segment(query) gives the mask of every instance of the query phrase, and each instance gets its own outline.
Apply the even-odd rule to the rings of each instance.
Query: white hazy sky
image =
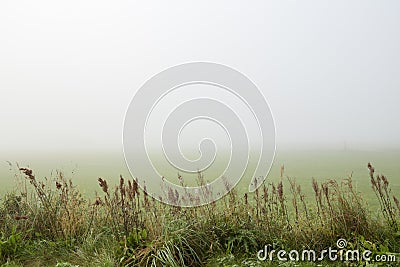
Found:
[[[0,7],[0,151],[75,150],[122,149],[122,128],[125,111],[136,90],[150,77],[170,66],[193,61],[209,61],[228,65],[240,71],[253,80],[268,99],[276,121],[278,147],[291,146],[342,147],[345,141],[349,147],[366,147],[370,145],[396,148],[400,147],[400,15],[400,1],[345,0],[327,1],[149,1],[84,1],[80,0],[58,1],[29,1],[1,0]]]

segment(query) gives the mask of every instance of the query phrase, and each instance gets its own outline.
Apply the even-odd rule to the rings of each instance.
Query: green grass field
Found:
[[[108,153],[69,155],[64,154],[12,157],[5,159],[0,168],[1,199],[0,206],[0,263],[7,266],[251,266],[343,266],[343,262],[324,261],[315,263],[300,262],[258,261],[255,254],[267,244],[271,244],[277,249],[285,250],[311,248],[318,251],[336,244],[337,238],[345,238],[352,249],[371,250],[374,256],[386,254],[394,255],[400,260],[400,205],[393,196],[400,197],[400,151],[278,151],[274,164],[265,183],[256,193],[246,194],[249,178],[245,177],[233,192],[214,204],[196,208],[182,208],[167,206],[154,201],[137,189],[126,168],[122,154]],[[367,165],[368,161],[375,165],[374,188]],[[377,263],[360,261],[351,266],[364,266]],[[377,266],[399,266],[397,261]],[[291,189],[288,177],[297,183]],[[19,166],[29,168],[19,170],[16,161]],[[281,178],[281,166],[285,171]],[[70,185],[69,178],[76,186]]]
[[[285,167],[284,175],[295,179],[303,188],[306,195],[312,194],[311,183],[313,178],[322,181],[329,179],[342,179],[352,175],[355,185],[364,197],[368,200],[373,192],[369,183],[367,168],[367,163],[371,162],[375,165],[378,172],[388,177],[391,181],[392,190],[400,193],[400,151],[327,151],[277,151],[274,163],[266,181],[279,181],[281,166]],[[93,196],[95,191],[99,191],[96,181],[99,176],[105,178],[117,184],[120,175],[131,177],[122,153],[110,153],[86,153],[43,155],[28,155],[4,157],[0,167],[0,193],[4,193],[15,187],[15,162],[22,166],[28,166],[35,170],[38,177],[51,177],[58,170],[62,171],[66,177],[71,178],[80,188],[83,193],[89,196]],[[237,188],[240,193],[244,193],[249,183],[249,177],[244,177]],[[176,172],[170,172],[169,175],[176,179]],[[7,160],[14,165],[11,170]],[[208,174],[204,173],[206,180]]]

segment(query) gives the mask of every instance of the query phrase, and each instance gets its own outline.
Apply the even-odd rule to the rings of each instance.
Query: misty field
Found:
[[[245,192],[249,182],[246,178],[230,193],[215,203],[197,208],[183,208],[164,205],[154,200],[139,188],[135,180],[130,177],[121,156],[104,156],[92,155],[82,156],[74,162],[54,158],[37,157],[35,162],[27,162],[10,159],[1,170],[2,183],[0,211],[1,217],[0,262],[6,266],[327,266],[354,266],[379,265],[372,261],[332,262],[326,259],[314,263],[257,259],[257,253],[269,244],[276,250],[283,249],[287,251],[307,249],[321,251],[329,247],[335,247],[338,239],[344,239],[348,242],[346,249],[371,250],[373,255],[392,255],[400,259],[400,178],[399,152],[391,151],[358,152],[350,151],[293,151],[278,153],[273,168],[262,186],[254,193]],[[207,176],[206,172],[197,176],[198,182],[205,183]],[[385,262],[381,266],[398,266],[398,262]],[[178,203],[184,196],[169,195]],[[366,166],[369,161],[374,166]]]
[[[285,169],[285,175],[295,179],[302,186],[306,196],[312,195],[311,182],[313,177],[321,182],[330,179],[343,179],[351,175],[355,185],[365,199],[371,199],[371,205],[377,208],[373,193],[365,173],[367,162],[373,162],[382,173],[391,179],[392,191],[400,193],[400,151],[390,151],[386,150],[370,151],[306,151],[302,150],[296,151],[277,151],[274,163],[266,181],[278,182],[282,165]],[[113,152],[105,153],[82,153],[76,152],[72,154],[52,154],[40,153],[36,155],[18,155],[2,158],[0,164],[0,194],[4,194],[9,191],[14,189],[16,185],[14,175],[18,173],[15,167],[17,162],[20,166],[27,166],[34,169],[37,177],[52,177],[57,171],[61,171],[78,186],[83,195],[93,197],[99,190],[93,181],[99,177],[107,178],[110,182],[117,185],[119,175],[130,178],[130,173],[126,166],[122,152],[118,153]],[[246,192],[250,177],[244,177],[237,187],[238,192],[242,194]],[[177,173],[172,171],[169,175],[177,180]],[[206,181],[210,174],[204,173]],[[10,162],[14,167],[10,167]]]

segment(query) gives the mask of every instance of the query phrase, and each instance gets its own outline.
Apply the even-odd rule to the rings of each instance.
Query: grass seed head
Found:
[[[99,186],[102,188],[103,192],[107,193],[108,191],[108,186],[106,180],[101,178],[101,177],[98,178]]]

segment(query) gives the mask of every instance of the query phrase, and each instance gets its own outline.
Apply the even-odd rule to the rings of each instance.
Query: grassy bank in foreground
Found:
[[[282,175],[276,184],[267,180],[254,194],[239,194],[234,191],[216,203],[196,208],[183,208],[164,205],[154,200],[138,188],[137,181],[120,178],[120,185],[112,186],[104,179],[98,178],[101,194],[92,198],[84,197],[74,185],[60,173],[52,180],[39,180],[29,168],[19,168],[24,176],[17,191],[5,194],[0,207],[0,262],[6,266],[217,266],[312,266],[319,264],[343,266],[344,262],[330,263],[326,261],[314,263],[301,263],[257,260],[256,253],[269,244],[276,250],[284,249],[285,251],[311,249],[319,252],[330,247],[335,247],[339,238],[347,239],[347,249],[372,250],[372,256],[393,254],[399,258],[400,246],[400,205],[398,199],[391,192],[388,179],[384,176],[375,174],[373,167],[369,165],[369,179],[366,171],[366,179],[370,184],[380,206],[380,214],[375,214],[369,210],[365,199],[355,190],[351,177],[341,180],[313,181],[310,186],[313,193],[306,198],[302,188],[294,180]],[[177,203],[191,196],[178,196],[173,194],[167,194]],[[199,174],[199,183],[203,183],[203,176]],[[352,265],[368,264],[361,261]],[[391,266],[397,266],[399,262],[393,262]]]

